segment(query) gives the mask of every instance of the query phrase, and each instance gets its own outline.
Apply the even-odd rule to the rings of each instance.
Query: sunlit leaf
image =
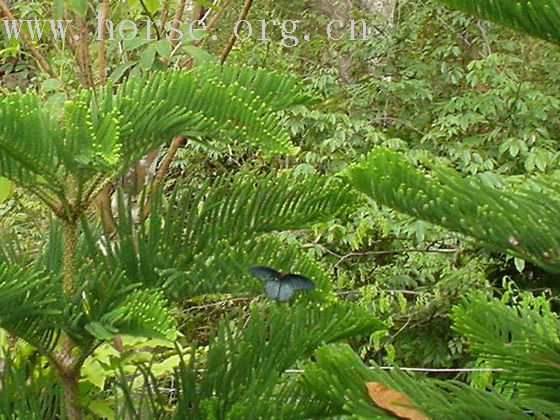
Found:
[[[13,186],[10,180],[0,177],[0,204],[8,199],[11,195],[13,190]]]

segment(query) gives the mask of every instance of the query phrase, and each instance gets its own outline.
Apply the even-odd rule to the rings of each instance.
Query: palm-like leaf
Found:
[[[34,345],[44,353],[53,347],[63,326],[63,314],[58,283],[57,279],[38,272],[23,269],[13,264],[3,263],[0,266],[0,326],[15,335]]]
[[[560,43],[560,5],[557,0],[447,0],[439,0],[455,8],[460,9],[470,14],[481,18],[495,21],[522,31],[527,33],[556,43]]]
[[[245,145],[262,148],[266,153],[291,153],[295,150],[275,111],[307,100],[306,96],[297,91],[295,83],[276,74],[229,66],[225,67],[206,67],[190,71],[161,72],[146,80],[129,80],[117,87],[109,86],[96,91],[79,91],[71,102],[66,104],[64,115],[60,123],[49,117],[35,94],[11,94],[0,99],[0,174],[30,189],[54,208],[66,204],[67,193],[73,190],[77,200],[90,200],[98,185],[104,180],[122,174],[135,161],[156,147],[178,135],[188,136],[206,141],[221,141],[242,140]]]
[[[560,272],[560,198],[560,185],[553,180],[533,184],[515,191],[501,190],[485,185],[480,178],[464,178],[450,170],[436,168],[435,177],[429,178],[409,163],[404,156],[386,149],[376,149],[363,162],[351,168],[348,173],[351,183],[358,189],[383,204],[414,216],[472,236],[501,251],[509,250],[512,254],[533,262],[552,272]]]
[[[328,220],[343,211],[354,202],[353,196],[341,182],[321,176],[311,176],[295,182],[288,173],[275,177],[269,177],[257,180],[244,176],[237,177],[232,181],[220,180],[198,187],[194,184],[179,187],[167,205],[156,203],[149,219],[136,232],[132,216],[124,212],[119,217],[119,242],[105,248],[110,257],[102,259],[111,263],[111,271],[121,267],[126,271],[129,278],[156,287],[164,283],[172,285],[174,290],[183,289],[183,293],[223,290],[226,285],[232,286],[242,280],[249,285],[258,283],[249,278],[249,266],[257,264],[271,264],[288,272],[299,268],[302,274],[315,275],[317,271],[305,272],[310,266],[297,256],[296,248],[267,236],[276,232],[300,229]],[[324,274],[317,274],[316,280],[319,289],[326,290],[328,281]],[[297,261],[303,264],[299,267]]]
[[[303,396],[309,396],[303,387],[294,385],[295,377],[285,370],[297,367],[297,363],[307,360],[320,344],[339,341],[356,335],[370,333],[383,326],[367,313],[351,305],[333,302],[327,305],[295,305],[288,309],[284,307],[254,308],[242,328],[235,326],[224,320],[215,339],[211,342],[205,361],[198,361],[193,354],[189,361],[182,364],[177,376],[177,402],[173,418],[263,418],[271,416],[275,418],[307,418],[315,414],[319,402],[301,401]],[[162,412],[151,412],[151,417],[158,417]],[[153,387],[154,380],[147,385]],[[153,405],[145,408],[154,409]]]

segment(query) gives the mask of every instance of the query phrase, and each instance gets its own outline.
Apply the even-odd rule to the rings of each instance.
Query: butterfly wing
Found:
[[[288,274],[284,275],[277,271],[269,267],[263,266],[255,266],[250,269],[251,273],[263,281],[265,293],[269,298],[277,301],[284,302],[290,299],[293,295],[295,290],[300,289],[308,289],[316,287],[312,281],[304,276],[293,274]]]
[[[283,282],[288,284],[294,289],[311,289],[315,287],[315,285],[313,281],[306,277],[301,275],[291,274],[287,274],[282,277]]]
[[[275,270],[271,268],[264,266],[256,266],[250,268],[250,272],[255,276],[261,280],[266,283],[270,281],[278,281],[281,276],[281,274]]]
[[[271,299],[281,301],[279,302],[284,302],[290,299],[294,293],[294,289],[289,283],[272,280],[265,283],[265,292],[267,296]]]

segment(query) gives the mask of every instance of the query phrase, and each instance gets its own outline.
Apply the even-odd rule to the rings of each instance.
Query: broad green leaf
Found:
[[[51,79],[46,79],[42,84],[42,89],[46,92],[51,92],[57,90],[60,86],[60,82],[58,79],[54,78],[49,78]]]
[[[0,177],[0,204],[8,199],[11,195],[13,190],[13,186],[10,180]]]
[[[149,42],[148,40],[142,37],[137,37],[123,41],[123,47],[125,51],[132,51]]]
[[[217,61],[216,57],[213,56],[203,49],[192,45],[188,45],[184,47],[184,51],[193,58],[196,64],[200,64],[208,62]]]
[[[93,384],[95,386],[102,390],[104,388],[107,370],[96,360],[90,360],[85,363],[82,369],[82,373],[86,380]]]
[[[145,49],[140,56],[140,64],[144,70],[150,70],[153,66],[156,55],[156,49],[154,45],[155,44],[152,44]]]
[[[172,46],[170,41],[166,39],[163,39],[158,41],[154,44],[156,50],[161,56],[165,58],[169,58],[171,54],[172,50]]]
[[[152,373],[157,377],[162,376],[160,375],[172,373],[175,368],[179,365],[181,359],[179,355],[174,355],[161,362],[162,363],[157,363],[152,366]]]
[[[99,418],[110,420],[114,420],[115,418],[113,407],[114,402],[111,400],[106,400],[102,401],[93,401],[89,402],[87,408],[94,414]]]
[[[158,11],[160,8],[160,0],[144,0],[144,3],[146,7],[150,13],[154,13]]]
[[[119,81],[130,68],[137,64],[137,61],[133,60],[121,64],[116,67],[108,78],[114,83]]]

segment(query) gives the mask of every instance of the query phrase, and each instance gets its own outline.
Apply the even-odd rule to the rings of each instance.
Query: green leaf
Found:
[[[10,180],[0,177],[0,204],[7,200],[11,195],[13,190],[13,186]]]
[[[146,70],[150,70],[153,66],[156,55],[156,49],[154,45],[152,44],[145,49],[140,56],[140,64],[142,68]]]
[[[169,374],[173,372],[177,368],[179,364],[181,359],[179,355],[173,355],[164,360],[163,362],[154,364],[152,367],[152,372],[155,377],[158,377],[164,374]]]
[[[518,272],[521,273],[524,271],[525,267],[525,261],[522,259],[516,257],[515,259],[514,257],[514,264]]]
[[[94,414],[98,417],[103,419],[114,420],[115,416],[113,409],[113,401],[93,401],[89,402],[87,408]]]
[[[150,13],[154,13],[158,11],[160,8],[160,0],[144,0],[144,3],[146,7]]]
[[[53,3],[53,15],[54,19],[61,19],[63,14],[64,6],[64,0],[54,0]]]
[[[100,363],[96,360],[92,360],[85,363],[81,371],[85,379],[101,390],[104,388],[106,376],[106,371]]]
[[[123,43],[123,47],[125,51],[132,51],[149,42],[148,40],[141,37],[136,37],[134,38],[125,40]]]
[[[157,41],[154,45],[156,50],[161,56],[165,58],[169,58],[171,54],[172,50],[172,46],[170,41],[166,39],[164,39]]]
[[[51,92],[57,90],[60,86],[60,82],[58,79],[54,78],[49,78],[51,79],[46,79],[42,84],[42,89],[46,92]]]
[[[185,52],[192,57],[196,64],[201,64],[207,62],[213,62],[218,60],[213,56],[203,49],[192,45],[187,45],[183,48]]]
[[[85,17],[87,13],[88,4],[87,0],[72,0],[71,5],[71,9],[75,12],[81,17]]]
[[[130,68],[137,64],[137,61],[133,60],[121,64],[116,67],[108,78],[114,83],[119,81]]]
[[[98,322],[91,322],[85,326],[86,331],[87,331],[96,338],[100,340],[108,340],[112,339],[115,331],[113,328],[110,329]]]

